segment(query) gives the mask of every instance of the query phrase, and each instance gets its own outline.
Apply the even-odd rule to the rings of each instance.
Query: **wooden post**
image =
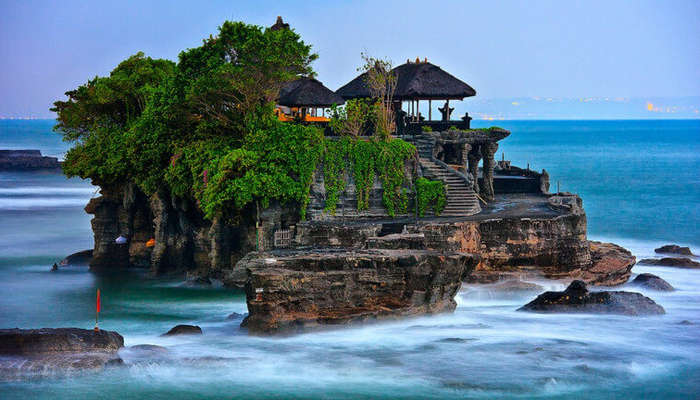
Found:
[[[420,115],[419,104],[419,100],[416,100],[417,108],[416,117],[418,122],[420,122]]]
[[[431,121],[432,121],[432,117],[431,112],[432,114],[432,109],[431,100],[429,100],[429,113],[428,120]]]
[[[446,102],[446,111],[445,109],[446,116],[446,120],[449,121],[450,119],[450,112],[449,99],[447,99]]]

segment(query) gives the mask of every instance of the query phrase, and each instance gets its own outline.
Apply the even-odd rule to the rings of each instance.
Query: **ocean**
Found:
[[[101,327],[124,334],[126,345],[153,344],[167,347],[169,352],[157,360],[145,358],[138,351],[122,350],[125,367],[67,377],[53,376],[17,381],[0,381],[0,399],[90,399],[329,398],[622,399],[700,399],[700,270],[635,266],[633,273],[654,272],[678,289],[669,293],[643,292],[666,308],[667,315],[651,317],[596,315],[548,315],[514,312],[531,297],[509,297],[464,286],[458,295],[456,313],[285,337],[250,337],[238,328],[246,308],[244,293],[237,290],[191,287],[171,278],[150,278],[140,271],[118,275],[96,275],[79,266],[49,272],[51,265],[68,254],[92,247],[90,217],[82,209],[97,190],[89,182],[52,173],[0,173],[0,328],[27,328],[72,326],[91,328],[94,324],[94,297],[97,287],[102,291]],[[700,253],[700,120],[631,121],[473,121],[475,128],[497,125],[512,131],[497,150],[516,165],[550,172],[552,188],[581,194],[587,214],[590,239],[615,242],[631,250],[638,258],[652,256],[654,248],[667,243],[687,245]],[[51,130],[53,121],[0,121],[0,149],[40,148],[45,154],[61,157],[70,146]],[[199,324],[206,334],[198,337],[159,337],[171,327],[179,323]],[[537,282],[551,290],[565,287],[558,281]]]

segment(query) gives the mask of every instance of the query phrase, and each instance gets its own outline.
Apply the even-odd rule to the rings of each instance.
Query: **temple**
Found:
[[[481,212],[482,207],[495,200],[496,194],[530,193],[547,193],[549,188],[548,176],[545,170],[540,173],[511,166],[505,159],[496,163],[498,142],[511,134],[502,128],[471,129],[471,118],[468,113],[453,119],[453,108],[449,101],[460,101],[476,95],[476,89],[425,59],[416,58],[390,70],[396,79],[391,99],[395,117],[395,136],[415,145],[418,152],[418,175],[445,182],[447,190],[447,204],[440,217],[472,216]],[[280,90],[276,112],[280,120],[322,126],[327,135],[335,135],[328,127],[327,106],[341,105],[347,100],[373,97],[367,83],[368,72],[364,72],[333,92],[316,79],[303,77],[288,83]],[[349,188],[339,200],[340,218],[385,217],[381,202],[381,189],[377,187],[374,195],[376,206],[360,213],[353,202],[356,195],[351,181]],[[312,186],[312,199],[309,212],[311,219],[332,219],[336,217],[323,214],[324,193],[323,181],[319,179]],[[290,29],[280,17],[270,29]],[[437,102],[439,115],[433,116],[433,101]],[[421,112],[421,102],[428,107]]]

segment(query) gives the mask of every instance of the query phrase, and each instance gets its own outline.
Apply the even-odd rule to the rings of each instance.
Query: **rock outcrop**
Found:
[[[655,253],[666,254],[674,254],[692,256],[693,254],[689,247],[682,247],[678,245],[674,244],[668,244],[655,249]]]
[[[583,313],[616,314],[637,316],[656,315],[665,314],[665,310],[651,299],[639,293],[622,291],[611,291],[589,292],[584,281],[575,280],[562,292],[551,291],[541,294],[534,300],[517,310],[547,313]]]
[[[674,287],[661,278],[653,274],[647,273],[642,273],[635,277],[631,284],[647,289],[661,291],[674,291]]]
[[[631,252],[615,244],[589,241],[591,257],[591,267],[582,270],[580,279],[589,284],[604,286],[611,286],[623,284],[629,280],[632,268],[635,264],[636,258]]]
[[[700,268],[700,262],[693,261],[689,258],[685,257],[666,257],[658,259],[642,259],[636,264],[643,265],[666,266],[670,267],[689,268]]]
[[[28,171],[35,170],[60,170],[61,166],[60,163],[56,157],[42,156],[40,150],[0,150],[0,170]]]
[[[97,331],[74,328],[44,328],[40,329],[0,329],[0,373],[0,377],[11,379],[22,375],[41,374],[63,374],[88,369],[100,369],[110,363],[116,363],[120,362],[117,352],[124,344],[123,337],[116,332],[103,330]]]
[[[180,324],[172,328],[167,332],[162,335],[163,336],[189,335],[200,335],[203,333],[201,327],[193,325]]]
[[[249,314],[244,323],[251,333],[267,333],[305,330],[311,328],[338,325],[361,321],[453,311],[456,306],[454,298],[463,280],[476,265],[478,258],[470,254],[441,252],[421,250],[364,250],[321,249],[310,251],[293,251],[249,254],[242,262],[248,272],[249,278],[246,284],[246,294]]]

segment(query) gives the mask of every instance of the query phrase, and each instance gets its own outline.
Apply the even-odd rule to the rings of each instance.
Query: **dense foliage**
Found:
[[[413,176],[406,176],[405,170],[406,162],[416,154],[416,148],[411,144],[399,139],[386,140],[368,139],[349,137],[343,137],[338,140],[326,140],[324,159],[324,179],[326,195],[325,211],[335,213],[338,200],[346,185],[345,176],[352,174],[356,189],[357,207],[359,211],[368,209],[371,190],[376,178],[381,182],[383,191],[383,204],[390,216],[406,213],[408,209],[408,194],[406,188]]]
[[[260,210],[274,201],[297,202],[304,218],[314,171],[322,162],[327,195],[326,210],[333,213],[340,195],[346,188],[345,177],[352,175],[357,187],[358,209],[367,210],[372,186],[378,177],[384,190],[383,202],[389,214],[405,213],[408,208],[406,187],[410,186],[411,176],[405,176],[404,167],[408,159],[415,156],[415,147],[401,140],[392,139],[387,133],[385,102],[391,101],[391,85],[380,79],[392,76],[376,75],[379,99],[350,101],[344,109],[334,109],[331,127],[342,136],[339,140],[326,140],[319,128],[278,121],[274,116],[274,101],[284,83],[302,76],[312,76],[311,62],[317,57],[292,29],[271,30],[238,22],[224,22],[216,35],[204,40],[201,46],[180,52],[178,63],[150,58],[139,53],[123,61],[106,77],[97,77],[67,93],[67,100],[53,103],[58,120],[55,127],[73,146],[66,156],[63,171],[68,175],[92,179],[96,185],[117,186],[133,181],[146,195],[161,191],[196,202],[207,218],[236,213],[253,204]],[[380,65],[375,59],[367,59],[367,65]],[[367,133],[372,139],[358,138]]]
[[[422,177],[416,180],[417,212],[419,217],[423,217],[429,206],[431,206],[435,215],[440,215],[447,203],[445,184],[441,181],[432,181]]]

